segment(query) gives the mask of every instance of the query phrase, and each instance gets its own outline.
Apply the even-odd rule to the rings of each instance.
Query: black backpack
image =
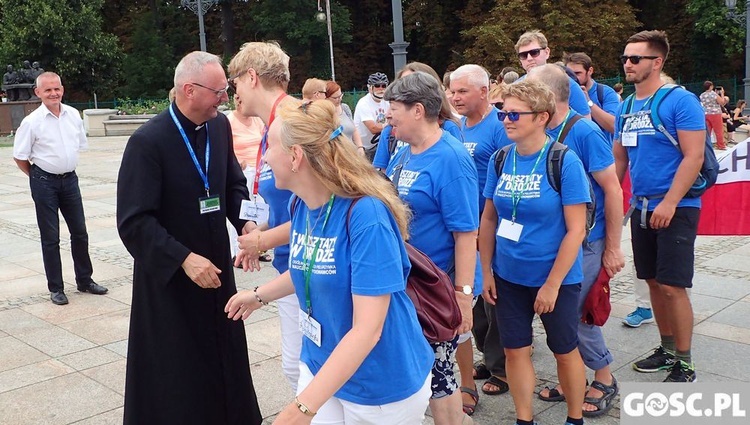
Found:
[[[565,155],[570,149],[562,143],[572,127],[577,121],[583,118],[581,115],[573,115],[566,123],[561,132],[557,142],[554,142],[549,148],[546,159],[547,180],[550,186],[557,192],[561,193],[561,171],[563,162]],[[586,210],[586,237],[584,244],[595,225],[596,202],[595,195],[591,182],[587,180],[591,202],[587,203]],[[507,156],[513,144],[505,146],[497,151],[494,164],[494,168],[498,177],[500,176]]]

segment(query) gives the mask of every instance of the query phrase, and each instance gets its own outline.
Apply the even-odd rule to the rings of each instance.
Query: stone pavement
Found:
[[[38,231],[27,179],[15,166],[7,139],[0,138],[0,424],[117,424],[122,422],[123,393],[130,305],[132,259],[121,244],[115,225],[115,198],[116,178],[126,137],[90,138],[90,150],[82,154],[78,171],[88,225],[95,280],[111,289],[106,296],[76,293],[70,256],[67,229],[62,225],[62,254],[69,305],[56,307],[49,300],[42,264]],[[700,237],[697,244],[695,288],[692,293],[696,322],[693,353],[701,382],[750,381],[750,241],[750,237]],[[250,366],[262,409],[268,423],[293,397],[280,369],[279,321],[273,303],[253,314],[246,325]],[[655,325],[645,325],[639,329],[624,328],[620,320],[633,309],[631,270],[629,265],[612,283],[613,318],[605,325],[605,335],[615,357],[614,370],[619,381],[660,381],[666,374],[639,374],[629,367],[632,361],[650,352],[658,342]],[[490,397],[482,394],[474,419],[479,424],[513,423],[512,404],[508,395]],[[537,325],[534,360],[539,379],[538,388],[555,383],[555,366],[541,330]],[[562,423],[565,416],[565,403],[546,403],[535,400],[535,410],[540,424]],[[267,264],[264,270],[254,275],[236,271],[239,287],[248,288],[261,284],[275,275]],[[606,417],[586,421],[598,425],[619,423],[619,403]],[[622,244],[631,260],[627,234]]]

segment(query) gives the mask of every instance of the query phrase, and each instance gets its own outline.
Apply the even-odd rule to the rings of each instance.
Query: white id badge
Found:
[[[261,200],[256,199],[254,200],[243,200],[241,206],[239,217],[240,219],[253,221],[259,224],[267,222],[269,217],[270,209],[269,205]]]
[[[622,146],[629,147],[637,147],[637,139],[638,133],[636,132],[624,132],[626,133],[622,133],[621,142]]]
[[[305,311],[299,309],[299,328],[302,334],[310,340],[319,347],[321,346],[321,326],[313,317],[308,315]]]
[[[498,236],[517,242],[519,241],[523,227],[524,226],[520,224],[506,219],[502,219],[498,228],[497,235]]]

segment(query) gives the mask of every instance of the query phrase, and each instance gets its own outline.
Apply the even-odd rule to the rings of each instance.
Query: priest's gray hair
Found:
[[[468,83],[478,88],[489,87],[490,82],[487,70],[480,66],[475,64],[466,64],[461,66],[451,73],[450,78],[452,82],[468,76]]]
[[[209,64],[216,63],[223,67],[221,59],[216,55],[201,51],[193,51],[182,58],[175,69],[174,80],[174,86],[179,87],[196,79],[201,75],[205,66]]]

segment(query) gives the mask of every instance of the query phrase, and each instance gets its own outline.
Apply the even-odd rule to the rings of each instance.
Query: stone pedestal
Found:
[[[106,135],[105,130],[104,121],[117,114],[117,109],[87,109],[83,111],[83,121],[87,136],[96,137],[101,137]]]
[[[42,102],[38,100],[15,102],[0,102],[0,135],[7,135],[15,132],[20,125],[23,119],[37,108]]]

